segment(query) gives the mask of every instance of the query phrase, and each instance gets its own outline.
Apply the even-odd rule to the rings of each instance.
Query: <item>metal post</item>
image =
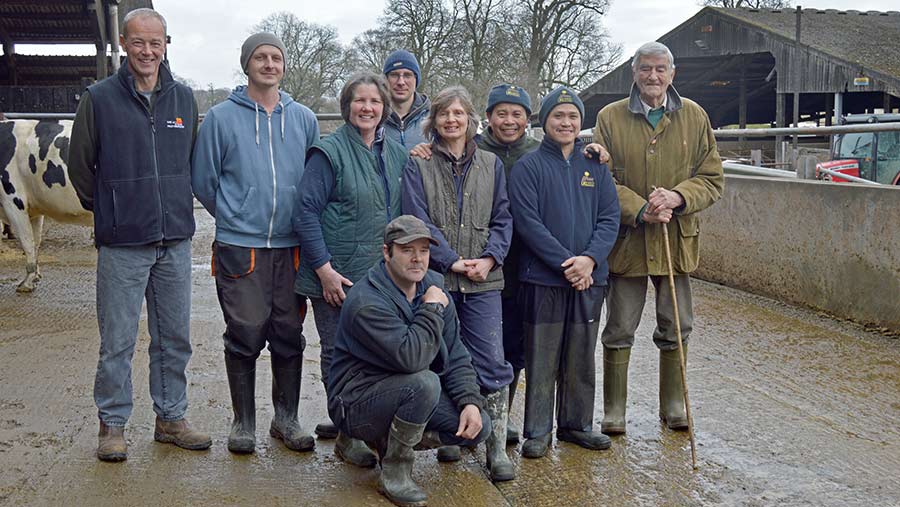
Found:
[[[776,128],[783,128],[785,125],[785,94],[776,92]],[[782,152],[782,145],[784,140],[783,136],[776,135],[775,140],[775,153],[776,163],[782,163],[783,161]]]
[[[114,73],[118,71],[120,67],[119,44],[118,4],[114,2],[109,5],[108,11],[109,13],[109,20],[108,24],[109,28],[109,41],[111,52],[112,68]]]
[[[834,121],[836,125],[840,125],[843,114],[843,92],[838,92],[834,94]]]
[[[739,126],[741,129],[745,129],[747,124],[747,95],[746,72],[746,62],[742,62],[740,74],[739,93]],[[739,142],[743,143],[747,140],[740,137]]]
[[[794,83],[793,110],[793,127],[799,127],[800,107],[801,71],[801,53],[800,49],[801,25],[801,16],[802,8],[798,5],[796,8],[796,17],[795,46],[793,67]],[[794,135],[792,145],[794,153],[791,158],[794,158],[798,145],[798,135]]]

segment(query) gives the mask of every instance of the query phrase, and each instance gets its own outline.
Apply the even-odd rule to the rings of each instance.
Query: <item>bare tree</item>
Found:
[[[427,90],[436,90],[445,85],[458,79],[458,73],[453,70],[457,60],[462,41],[461,34],[457,33],[458,22],[456,4],[449,5],[442,0],[389,0],[382,17],[379,21],[381,30],[392,35],[391,39],[414,54],[419,62],[422,85]]]
[[[519,17],[521,26],[525,27],[524,40],[521,57],[525,74],[522,81],[535,102],[540,95],[558,84],[566,84],[575,87],[586,84],[587,80],[597,78],[609,65],[609,61],[617,59],[621,49],[608,44],[606,34],[600,28],[601,19],[609,4],[609,0],[531,0],[523,4]],[[590,36],[603,38],[601,45],[590,40]],[[577,82],[569,82],[570,78],[576,78]]]
[[[709,6],[731,8],[740,8],[740,7],[756,9],[764,8],[779,9],[791,7],[791,0],[702,0],[699,5]]]
[[[465,75],[460,76],[460,82],[472,92],[476,107],[481,111],[486,104],[487,92],[494,84],[514,80],[517,73],[514,31],[509,29],[513,23],[513,2],[509,0],[456,0],[464,37],[463,43],[465,59],[457,63],[458,68],[466,70]]]
[[[279,12],[269,16],[253,28],[254,31],[267,31],[278,35],[284,43],[287,52],[285,74],[280,87],[295,99],[314,110],[319,110],[326,102],[329,97],[336,97],[344,80],[351,69],[352,59],[348,57],[347,50],[341,45],[335,28],[303,21],[290,12]]]

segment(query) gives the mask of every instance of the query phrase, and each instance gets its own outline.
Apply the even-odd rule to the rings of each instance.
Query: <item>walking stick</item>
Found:
[[[674,310],[677,341],[681,368],[681,375],[688,426],[691,448],[692,465],[694,470],[698,469],[696,458],[696,449],[695,438],[693,428],[693,422],[689,400],[688,388],[686,377],[686,368],[683,344],[680,326],[680,320],[674,278],[672,259],[669,243],[668,223],[661,223],[663,232],[668,268],[668,277]]]

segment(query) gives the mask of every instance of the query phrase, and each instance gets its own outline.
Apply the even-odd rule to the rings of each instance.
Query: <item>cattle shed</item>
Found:
[[[714,127],[730,125],[765,124],[784,127],[794,121],[794,93],[799,95],[798,120],[819,122],[829,125],[840,114],[870,112],[877,108],[887,111],[900,107],[900,12],[852,11],[801,9],[775,10],[705,7],[692,17],[657,40],[672,50],[676,66],[675,87],[681,95],[695,100],[706,110]],[[582,92],[587,118],[593,119],[602,107],[628,95],[633,81],[630,56],[627,61]]]
[[[118,67],[118,32],[125,14],[133,9],[152,6],[151,0],[2,0],[0,4],[0,42],[4,51],[0,63],[0,111],[34,113],[73,113],[83,89],[95,80],[105,78]],[[96,56],[52,55],[25,55],[16,53],[16,46],[21,44],[59,45],[74,44],[93,44],[96,48]]]

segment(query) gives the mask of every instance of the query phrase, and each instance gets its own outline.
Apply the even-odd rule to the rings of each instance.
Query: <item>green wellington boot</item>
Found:
[[[660,418],[671,430],[688,430],[688,423],[684,403],[684,395],[681,372],[679,352],[675,349],[670,351],[660,351],[660,369],[659,384]],[[684,347],[685,361],[687,357],[687,344]]]
[[[614,349],[603,347],[603,384],[604,416],[601,423],[601,432],[608,435],[624,434],[627,396],[627,379],[631,348]]]
[[[515,479],[515,469],[506,453],[507,429],[508,393],[506,386],[500,390],[485,396],[485,409],[492,421],[492,432],[486,441],[486,455],[491,481],[496,482],[507,481]]]
[[[411,476],[414,460],[414,448],[420,441],[424,432],[425,424],[415,424],[407,422],[395,416],[392,422],[384,451],[380,449],[381,459],[381,472],[377,489],[392,502],[400,507],[424,507],[427,503],[427,494],[416,485]]]

